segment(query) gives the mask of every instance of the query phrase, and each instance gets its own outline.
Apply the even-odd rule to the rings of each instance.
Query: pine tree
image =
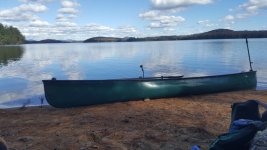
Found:
[[[17,28],[10,26],[4,26],[4,25],[0,23],[0,45],[16,44],[20,44],[24,43],[25,39],[25,38]]]

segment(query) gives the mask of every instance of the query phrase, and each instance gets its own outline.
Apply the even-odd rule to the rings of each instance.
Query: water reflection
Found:
[[[82,43],[64,44],[40,44],[24,45],[20,47],[5,47],[0,49],[0,60],[1,64],[0,71],[0,107],[8,107],[21,106],[28,102],[31,105],[40,105],[40,99],[44,94],[42,82],[43,79],[50,79],[55,76],[58,79],[73,79],[77,80],[94,79],[129,78],[143,76],[139,67],[140,63],[144,66],[145,76],[168,76],[173,75],[198,76],[234,73],[249,70],[245,42],[242,40],[197,40],[195,41],[173,41],[151,42],[113,43],[92,43],[86,44]],[[267,89],[267,70],[265,57],[267,53],[265,49],[267,39],[250,40],[251,56],[254,62],[253,66],[258,72],[258,88],[262,89]]]
[[[15,61],[21,60],[20,59],[23,55],[24,51],[23,47],[19,46],[0,46],[0,67],[4,65],[6,65],[10,62]]]

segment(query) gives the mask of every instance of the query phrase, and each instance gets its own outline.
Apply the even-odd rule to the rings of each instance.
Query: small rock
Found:
[[[56,131],[55,134],[56,136],[60,136],[60,132],[58,131]]]
[[[131,122],[127,119],[123,119],[122,122],[127,123]]]
[[[144,101],[145,102],[151,101],[150,100],[149,98],[145,98]]]
[[[17,131],[11,131],[5,130],[1,132],[0,131],[0,136],[4,136],[2,137],[9,136],[16,136],[17,135]]]
[[[92,141],[96,142],[101,140],[101,137],[100,137],[93,131],[89,133],[89,135]]]
[[[22,136],[24,137],[20,137],[16,140],[23,142],[26,142],[33,141],[33,138],[29,136]]]
[[[92,147],[92,146],[94,143],[95,142],[89,141],[85,144],[85,147]]]
[[[99,149],[99,146],[95,145],[94,145],[92,146],[91,147],[91,148],[98,149]]]

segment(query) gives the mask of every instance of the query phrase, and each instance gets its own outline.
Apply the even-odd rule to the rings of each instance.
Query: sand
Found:
[[[230,123],[231,103],[239,101],[245,101],[249,99],[258,99],[267,102],[267,91],[258,91],[251,90],[247,91],[232,92],[195,96],[153,100],[137,101],[73,108],[63,109],[54,108],[50,106],[4,109],[0,109],[0,136],[4,139],[11,150],[15,149],[50,150],[67,150],[108,149],[122,150],[131,149],[161,149],[172,150],[170,149],[183,150],[189,149],[194,145],[200,145],[202,149],[207,149],[208,145],[220,134],[227,132]]]

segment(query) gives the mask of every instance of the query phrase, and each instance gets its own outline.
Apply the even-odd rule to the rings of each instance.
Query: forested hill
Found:
[[[185,39],[232,39],[249,38],[267,38],[267,30],[255,31],[237,31],[226,29],[216,29],[218,30],[214,30],[202,33],[189,35],[187,36],[181,36],[178,38]]]
[[[0,23],[0,45],[18,44],[20,44],[24,43],[25,39],[25,38],[20,32],[17,28],[10,26],[4,26],[4,25]]]
[[[218,29],[210,31],[196,34],[186,35],[182,35],[164,36],[146,37],[142,38],[128,37],[124,38],[108,37],[96,37],[85,40],[84,42],[124,42],[143,41],[158,41],[177,40],[189,40],[208,39],[233,39],[250,38],[267,38],[267,30],[255,31],[236,31],[225,29]]]
[[[72,43],[70,42],[61,40],[49,39],[46,39],[38,41],[32,40],[27,40],[26,39],[25,44],[37,44],[38,42],[38,44],[53,43]]]

